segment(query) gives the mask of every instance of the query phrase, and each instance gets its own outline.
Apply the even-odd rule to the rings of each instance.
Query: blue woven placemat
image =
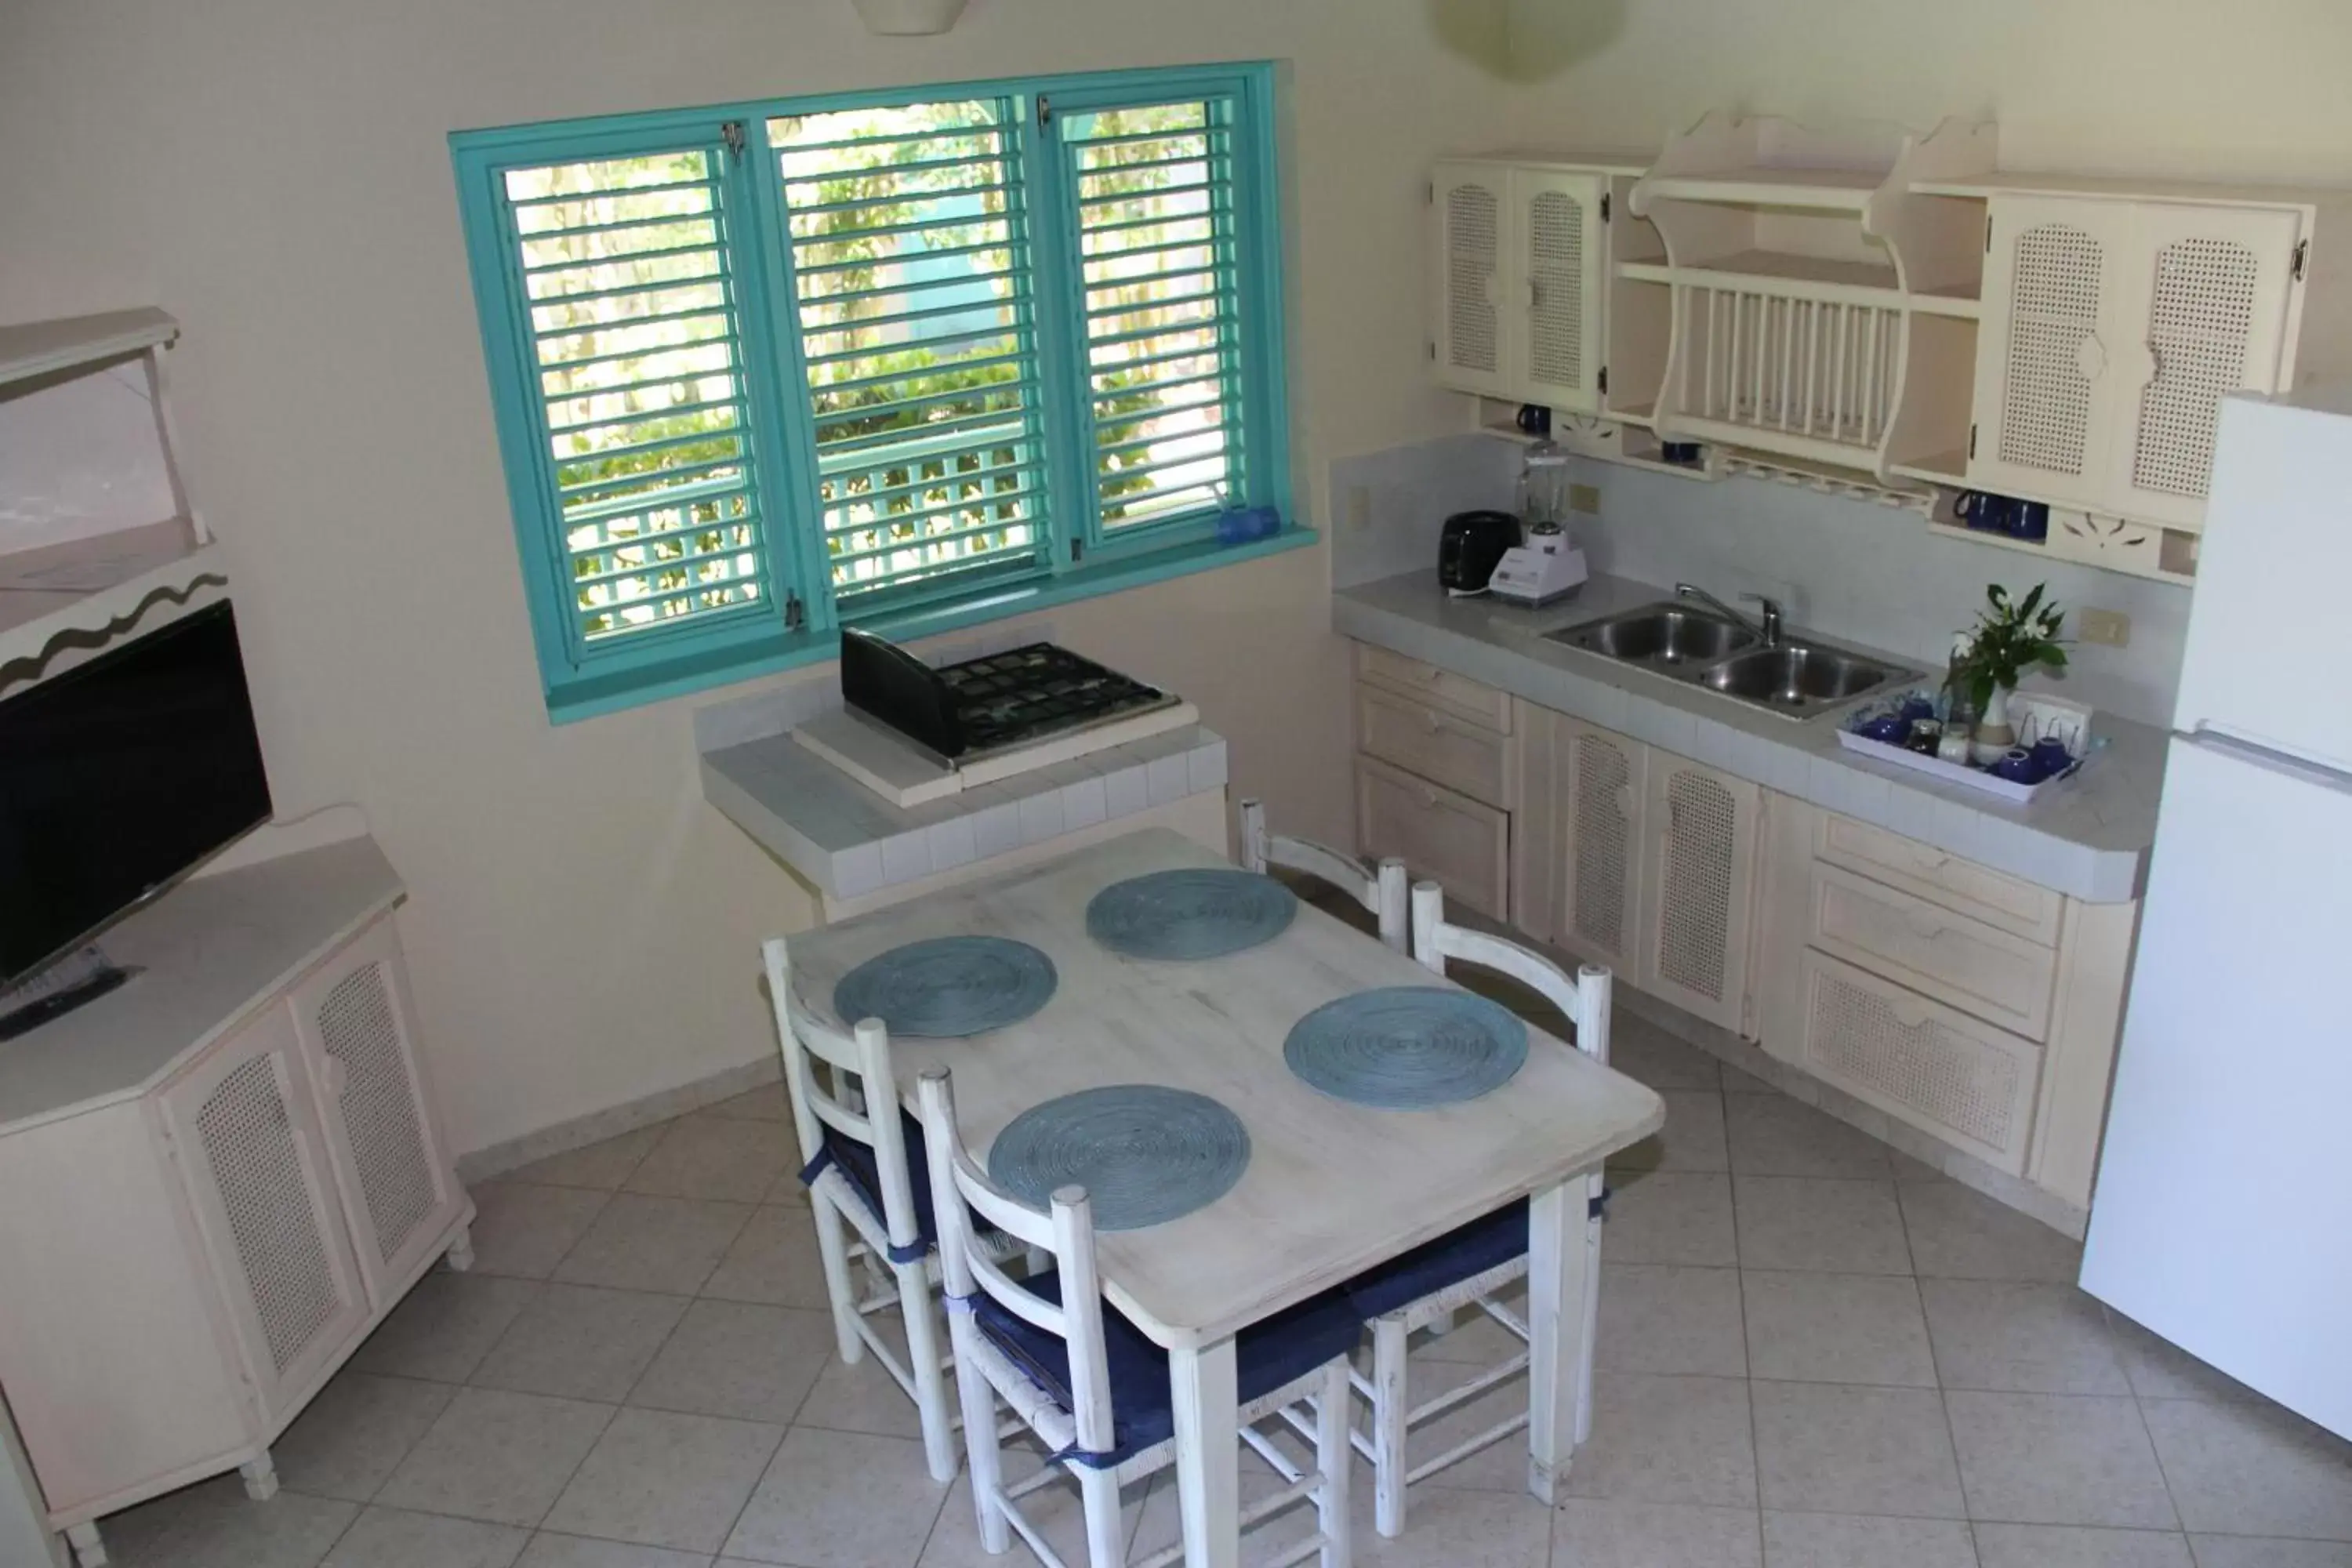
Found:
[[[1240,1118],[1218,1101],[1197,1093],[1155,1085],[1122,1085],[1084,1090],[1036,1105],[1014,1119],[995,1139],[986,1162],[992,1180],[1027,1203],[1044,1210],[1055,1191],[1072,1184],[1087,1189],[1097,1229],[1123,1232],[1164,1224],[1215,1203],[1239,1181],[1252,1157],[1249,1135]]]
[[[1254,948],[1279,935],[1294,919],[1298,900],[1288,889],[1266,877],[1240,869],[1189,868],[1147,874],[1106,887],[1091,900],[1087,910],[1087,931],[1099,943],[1129,957],[1197,962]]]
[[[1527,1025],[1498,1004],[1465,992],[1434,986],[1384,988],[1344,997],[1312,1011],[1294,1026],[1285,1042],[1284,1059],[1296,1076],[1333,1098],[1377,1109],[1412,1110],[1454,1104],[1480,1098],[1509,1081],[1525,1063],[1528,1050]]]
[[[998,937],[955,936],[919,942],[890,950],[857,966],[840,981],[833,995],[835,1015],[851,1026],[867,1017],[880,1018],[894,1037],[961,1037],[1003,1027],[1035,1014],[1052,997],[1059,983],[1056,969],[1048,955],[1027,944]]]

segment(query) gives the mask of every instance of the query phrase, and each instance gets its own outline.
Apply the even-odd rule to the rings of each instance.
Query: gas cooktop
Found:
[[[935,668],[884,639],[852,630],[843,635],[843,689],[846,704],[897,731],[944,763],[964,764],[1122,719],[1178,706],[1181,699],[1050,643],[1039,643]]]

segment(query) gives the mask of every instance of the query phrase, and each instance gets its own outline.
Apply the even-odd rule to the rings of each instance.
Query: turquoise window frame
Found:
[[[1049,466],[1040,561],[878,592],[854,607],[850,624],[902,638],[932,635],[1309,545],[1316,536],[1293,516],[1287,331],[1276,67],[1249,63],[920,85],[454,132],[449,142],[496,426],[547,710],[560,723],[836,658],[842,620],[834,603],[815,482],[814,422],[809,407],[784,195],[767,142],[768,119],[964,98],[1004,98],[1019,107],[1024,178],[1030,184],[1031,252]],[[509,169],[688,149],[709,148],[724,162],[725,228],[764,563],[761,595],[750,603],[591,643],[580,635],[524,292],[501,178]],[[1217,541],[1215,511],[1204,509],[1108,534],[1099,522],[1081,289],[1066,273],[1076,235],[1075,188],[1064,176],[1060,144],[1037,114],[1041,98],[1059,116],[1192,97],[1223,100],[1233,115],[1243,487],[1234,504],[1274,508],[1285,523],[1276,535],[1230,546]],[[728,156],[722,128],[740,125],[747,153]]]

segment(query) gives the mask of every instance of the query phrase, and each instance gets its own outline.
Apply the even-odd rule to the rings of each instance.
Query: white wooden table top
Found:
[[[1029,942],[1051,956],[1061,976],[1055,997],[1030,1020],[968,1041],[893,1040],[902,1099],[928,1067],[951,1067],[966,1139],[980,1159],[1010,1120],[1037,1103],[1089,1087],[1159,1083],[1209,1094],[1240,1115],[1252,1135],[1253,1159],[1240,1184],[1218,1203],[1161,1227],[1098,1236],[1100,1270],[1111,1301],[1163,1345],[1202,1346],[1513,1200],[1586,1171],[1663,1125],[1664,1103],[1653,1091],[1531,1026],[1528,1062],[1508,1086],[1475,1102],[1433,1110],[1384,1112],[1329,1099],[1292,1076],[1281,1056],[1291,1026],[1319,1005],[1370,988],[1435,984],[1429,970],[1307,905],[1281,937],[1249,952],[1202,963],[1135,961],[1103,949],[1085,932],[1084,909],[1104,886],[1153,870],[1227,864],[1171,831],[1152,828],[1037,866],[791,939],[793,982],[805,1005],[827,1019],[836,982],[858,963],[907,942],[944,935],[992,934]]]

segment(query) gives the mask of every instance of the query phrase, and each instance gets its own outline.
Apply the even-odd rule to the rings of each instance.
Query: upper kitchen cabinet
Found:
[[[1440,163],[1429,189],[1434,215],[1436,286],[1431,350],[1441,384],[1497,403],[1492,423],[1505,424],[1520,405],[1535,404],[1567,414],[1599,416],[1605,408],[1610,356],[1607,331],[1612,224],[1620,195],[1639,169],[1621,163],[1501,156]]]
[[[2201,530],[2221,397],[2238,390],[2274,391],[2292,384],[2309,243],[2317,215],[2312,205],[2250,200],[2138,200],[2096,193],[1995,192],[1990,195],[1985,282],[1986,331],[1980,335],[1968,478],[1969,486],[2181,531]]]

